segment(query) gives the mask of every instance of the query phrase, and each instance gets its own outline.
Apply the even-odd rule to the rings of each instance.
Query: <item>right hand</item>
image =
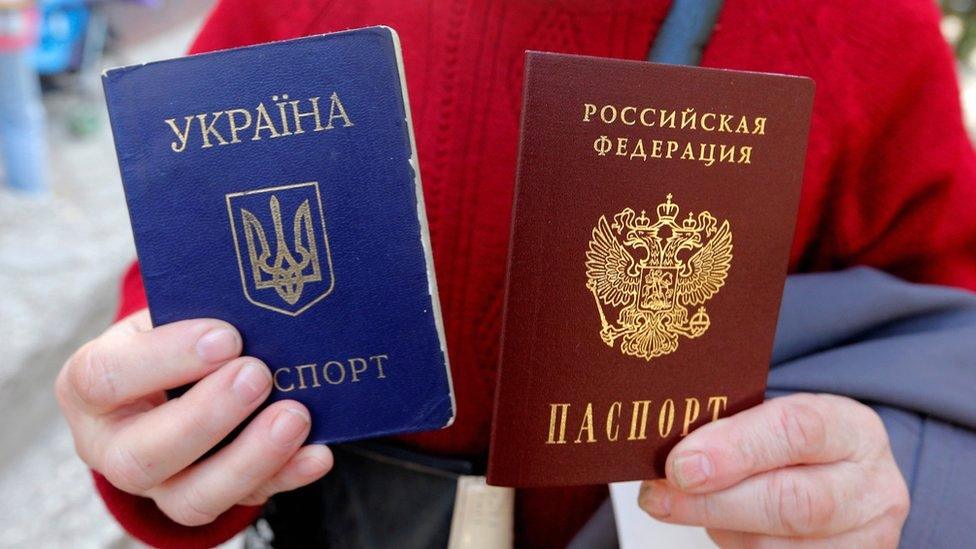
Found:
[[[121,491],[153,499],[162,512],[180,525],[195,526],[209,523],[234,505],[260,505],[275,493],[295,489],[323,477],[333,465],[332,452],[324,445],[301,446],[310,429],[310,414],[301,403],[281,400],[260,411],[230,443],[205,459],[197,461],[251,415],[272,391],[272,376],[267,366],[253,357],[240,357],[243,342],[235,329],[225,322],[212,319],[187,320],[152,328],[146,309],[119,321],[102,335],[81,347],[64,365],[55,384],[56,395],[71,430],[79,457]],[[168,401],[164,390],[198,382],[180,397]]]

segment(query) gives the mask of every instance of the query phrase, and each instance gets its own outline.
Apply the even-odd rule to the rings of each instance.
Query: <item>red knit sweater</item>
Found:
[[[199,52],[375,24],[393,26],[401,36],[458,407],[458,418],[450,429],[408,437],[410,443],[432,452],[477,455],[486,452],[494,386],[516,152],[524,50],[533,49],[642,60],[669,6],[668,0],[446,0],[442,1],[396,0],[314,1],[222,0],[192,46]],[[705,66],[806,75],[816,79],[817,89],[800,211],[790,263],[791,271],[832,270],[858,264],[875,266],[907,279],[976,289],[976,156],[963,128],[953,60],[938,30],[938,12],[932,0],[795,1],[788,4],[771,0],[727,0],[701,63]],[[97,485],[111,511],[133,535],[153,545],[210,545],[230,537],[256,517],[257,508],[234,508],[209,526],[185,529],[167,520],[150,501],[117,491],[96,474]],[[563,546],[605,495],[605,487],[523,491],[518,498],[518,538],[522,546]],[[146,306],[137,267],[132,267],[123,284],[120,316]]]

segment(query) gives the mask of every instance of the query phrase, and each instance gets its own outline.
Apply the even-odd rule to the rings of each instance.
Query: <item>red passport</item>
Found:
[[[643,62],[530,52],[527,56],[519,158],[500,366],[488,469],[489,484],[521,487],[586,484],[660,477],[669,450],[693,429],[762,402],[798,204],[814,89],[813,80],[801,77],[651,64]]]

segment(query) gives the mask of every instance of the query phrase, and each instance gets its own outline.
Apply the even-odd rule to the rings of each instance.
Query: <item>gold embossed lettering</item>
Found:
[[[659,434],[662,438],[667,437],[670,433],[673,427],[675,415],[675,408],[674,401],[669,398],[664,401],[659,413],[658,430]]]
[[[693,422],[697,420],[700,412],[700,401],[696,398],[686,398],[685,400],[686,404],[685,409],[683,425],[681,436],[686,436],[689,432],[690,427]]]
[[[181,132],[177,126],[174,119],[168,119],[164,121],[173,131],[176,135],[179,141],[179,145],[175,140],[170,145],[173,151],[178,153],[185,151],[189,137],[193,116],[186,116],[184,119],[184,128]]]
[[[295,129],[293,134],[298,135],[304,133],[302,123],[302,119],[308,117],[313,117],[315,122],[315,127],[314,131],[321,131],[325,129],[321,124],[321,120],[318,102],[320,97],[313,97],[308,100],[312,107],[311,111],[306,112],[302,112],[299,107],[300,101],[291,101],[290,104],[292,108]]]
[[[202,148],[209,148],[214,145],[210,142],[210,134],[217,138],[219,145],[227,145],[228,143],[216,129],[214,126],[224,113],[223,111],[213,113],[213,117],[208,125],[206,122],[207,114],[199,114],[197,117],[201,130],[203,142]]]
[[[273,122],[263,102],[256,107],[256,122],[254,130],[254,136],[252,137],[252,141],[257,141],[262,139],[261,135],[262,131],[269,131],[271,138],[276,138],[281,136],[275,127]]]
[[[584,106],[584,111],[583,122],[589,122],[592,115],[596,114],[597,108],[595,104],[586,103]]]
[[[359,382],[359,375],[366,371],[368,364],[366,360],[361,358],[349,358],[348,361],[350,369],[351,374],[352,382]]]
[[[577,438],[574,443],[578,443],[582,442],[584,431],[587,435],[586,442],[591,443],[596,442],[594,434],[593,414],[592,403],[587,403],[583,418]]]
[[[248,110],[244,109],[231,109],[226,112],[228,117],[231,136],[231,140],[230,143],[240,143],[241,141],[238,137],[238,132],[250,127],[252,122],[252,116]],[[242,115],[242,121],[239,125],[237,121],[237,115]]]
[[[719,419],[721,412],[725,410],[728,400],[727,396],[711,396],[708,401],[707,408],[712,414],[712,421],[716,421]]]
[[[289,392],[295,389],[295,385],[292,381],[288,386],[284,386],[279,378],[283,374],[290,373],[290,368],[286,367],[276,369],[273,375],[273,382],[276,389],[283,392]]]
[[[340,119],[343,121],[343,127],[350,127],[354,125],[347,113],[336,91],[330,95],[330,112],[327,124],[324,128],[325,130],[333,129],[333,121]]]
[[[345,380],[346,374],[345,368],[342,362],[336,361],[329,361],[322,366],[323,376],[327,383],[334,385],[342,383]]]
[[[622,409],[622,402],[616,401],[611,404],[608,411],[606,421],[606,431],[607,439],[612,442],[618,440],[619,432],[619,421]]]
[[[549,434],[546,444],[566,444],[565,434],[568,412],[570,404],[566,403],[552,403],[550,407]],[[557,431],[557,421],[559,426]]]
[[[630,427],[630,431],[627,440],[643,440],[647,438],[646,434],[646,430],[651,400],[641,400],[639,401],[633,401],[633,406]]]

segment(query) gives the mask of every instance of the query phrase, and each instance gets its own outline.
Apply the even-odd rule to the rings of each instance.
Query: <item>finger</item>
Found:
[[[99,469],[113,484],[123,490],[138,494],[144,493],[193,463],[228,435],[262,403],[270,393],[272,384],[270,370],[260,361],[249,356],[232,361],[196,384],[179,398],[168,401],[136,417],[117,431],[109,440]]]
[[[152,329],[151,317],[147,308],[144,308],[122,319],[111,326],[108,330],[120,330],[140,332],[148,331]]]
[[[751,537],[753,538],[759,536],[755,534],[749,534],[730,530],[716,529],[709,528],[705,531],[714,544],[723,549],[732,549],[747,548],[746,542]]]
[[[263,484],[253,493],[239,503],[245,505],[260,505],[264,503],[275,494],[296,489],[309,484],[321,478],[332,469],[334,461],[333,454],[327,446],[321,445],[310,445],[302,448],[270,479]]]
[[[730,488],[706,494],[690,494],[682,491],[664,480],[651,481],[643,486],[639,502],[642,508],[655,518],[666,522],[779,536],[819,536],[836,534],[862,526],[876,517],[870,512],[881,507],[883,502],[872,501],[876,496],[867,484],[867,476],[859,464],[845,462],[827,465],[798,466],[774,471],[749,478]]]
[[[300,447],[310,430],[310,416],[305,407],[295,401],[281,401],[270,406],[259,414],[232,443],[207,459],[191,467],[149,492],[161,510],[176,522],[188,526],[195,526],[210,523],[219,515],[257,490],[283,467]]]
[[[687,492],[701,493],[724,489],[750,476],[789,465],[827,463],[850,458],[859,451],[866,432],[873,432],[876,428],[869,416],[877,416],[869,408],[851,399],[829,395],[797,394],[770,400],[756,407],[706,425],[695,431],[679,443],[669,455],[666,464],[666,477]]]
[[[148,319],[145,313],[140,313],[115,325],[100,337],[85,345],[71,357],[66,365],[62,382],[75,403],[82,408],[95,413],[107,412],[141,397],[198,380],[240,354],[243,343],[238,333],[229,323],[214,319],[199,319],[176,322],[145,331]]]
[[[706,531],[714,543],[724,549],[790,549],[794,548],[809,549],[848,547],[869,547],[877,549],[893,549],[898,546],[901,528],[897,523],[887,519],[882,519],[859,529],[832,536],[816,538],[781,537],[725,530],[710,529]]]

